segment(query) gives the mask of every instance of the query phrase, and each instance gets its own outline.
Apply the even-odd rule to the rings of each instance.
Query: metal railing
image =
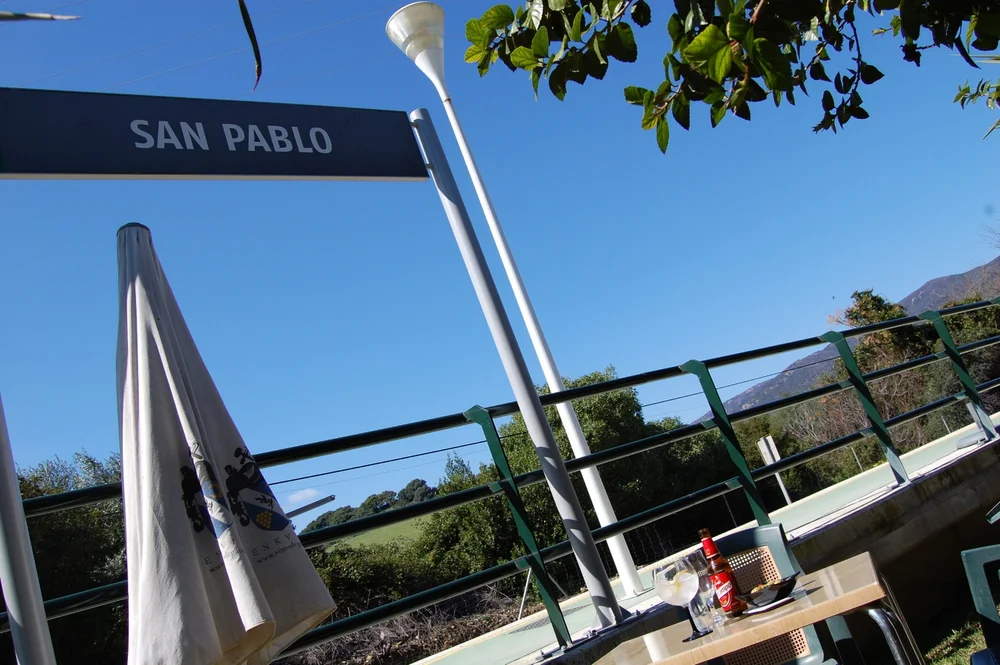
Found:
[[[970,381],[961,355],[1000,343],[1000,334],[956,347],[943,323],[935,326],[944,350],[892,366],[727,415],[708,370],[803,349],[844,339],[916,324],[934,325],[936,316],[945,317],[1000,305],[998,298],[842,331],[709,359],[672,366],[543,396],[542,403],[547,406],[693,373],[698,375],[712,411],[712,418],[566,461],[567,470],[572,472],[647,452],[718,428],[738,472],[734,477],[640,512],[593,531],[595,541],[602,542],[741,488],[747,495],[759,523],[770,521],[756,491],[757,482],[835,451],[866,438],[960,402],[969,402],[982,411],[981,392],[1000,387],[1000,376],[975,386]],[[846,390],[854,390],[864,404],[868,383],[950,358],[964,390],[887,419],[868,411],[870,426],[743,474],[738,460],[747,465],[730,425]],[[290,655],[350,633],[463,594],[514,575],[572,553],[568,540],[538,550],[529,546],[527,555],[311,630],[282,655]],[[489,440],[493,419],[518,412],[515,401],[484,408],[475,407],[470,411],[257,454],[257,465],[266,468],[472,424],[474,410],[488,415],[482,426]],[[518,489],[545,481],[540,469],[414,504],[301,534],[303,547],[314,548],[351,536],[499,495],[516,496]],[[122,498],[119,482],[24,500],[25,516],[33,517]],[[125,580],[44,602],[49,620],[120,602],[128,596]],[[847,369],[855,360],[847,343],[837,347]],[[891,463],[896,449],[880,437],[884,452]],[[562,620],[557,606],[548,610],[554,627]],[[0,614],[0,633],[10,630],[7,614]],[[909,482],[901,465],[896,469],[899,483]],[[490,445],[498,466],[506,463]]]

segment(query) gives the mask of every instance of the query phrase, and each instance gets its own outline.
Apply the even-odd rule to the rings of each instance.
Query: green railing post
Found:
[[[837,350],[848,374],[848,380],[862,404],[871,426],[870,430],[877,438],[898,484],[903,484],[909,482],[909,478],[882,417],[875,403],[874,399],[845,337],[840,332],[830,331],[820,336],[823,340],[833,344]]]
[[[971,376],[943,318],[938,311],[929,311],[919,314],[919,318],[931,322],[944,347],[945,353],[951,361],[953,369],[957,375],[970,404],[970,411],[975,422],[988,441],[994,440],[997,436],[997,432],[983,403],[981,397]]]
[[[723,438],[729,455],[737,470],[737,477],[746,495],[755,519],[760,526],[772,524],[739,443],[738,437],[732,426],[712,376],[704,363],[697,360],[692,360],[680,366],[685,372],[695,375],[699,380],[713,415],[714,420]]]
[[[494,421],[488,411],[477,405],[463,413],[468,420],[481,426],[495,464],[501,476],[501,480],[497,483],[504,494],[511,512],[518,533],[528,553],[524,558],[532,573],[559,645],[565,648],[572,643],[569,630],[558,602],[554,584],[547,572],[536,541],[529,523],[526,510],[513,479],[513,474],[499,438]]]

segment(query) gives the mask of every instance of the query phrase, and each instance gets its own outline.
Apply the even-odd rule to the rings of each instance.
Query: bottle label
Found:
[[[702,539],[702,547],[704,554],[707,558],[717,555],[719,553],[717,548],[712,538],[711,537]]]
[[[732,611],[732,607],[734,599],[733,591],[734,587],[731,574],[727,572],[722,572],[710,575],[710,578],[716,590],[716,594],[723,611],[728,612]]]

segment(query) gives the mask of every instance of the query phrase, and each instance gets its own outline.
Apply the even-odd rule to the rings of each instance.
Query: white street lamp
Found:
[[[416,2],[403,7],[390,18],[386,26],[387,35],[417,66],[430,80],[440,96],[468,170],[536,353],[551,391],[555,393],[564,390],[564,384],[544,336],[495,210],[456,113],[444,78],[444,13],[441,7],[432,2]],[[607,540],[614,562],[629,595],[637,595],[644,590],[623,535]],[[592,466],[581,472],[599,520],[602,526],[614,523],[617,519],[597,468]],[[572,404],[567,402],[556,405],[576,458],[590,454],[590,450]]]

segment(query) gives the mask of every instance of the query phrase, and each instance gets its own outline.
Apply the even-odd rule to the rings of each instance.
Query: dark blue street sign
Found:
[[[0,178],[291,179],[426,180],[428,173],[405,112],[270,103],[0,88]]]

